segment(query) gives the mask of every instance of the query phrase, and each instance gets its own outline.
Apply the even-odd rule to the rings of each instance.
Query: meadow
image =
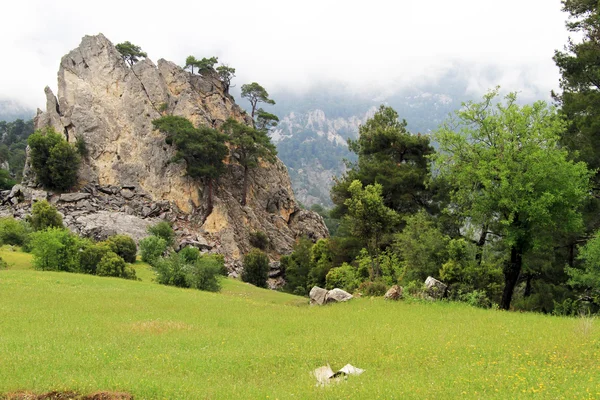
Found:
[[[139,262],[134,266],[141,281],[32,270],[30,255],[2,248],[0,254],[10,266],[0,272],[0,394],[23,390],[40,393],[55,390],[69,390],[85,394],[100,390],[129,392],[137,399],[222,399],[235,398],[264,399],[358,399],[447,399],[451,398],[484,399],[600,399],[600,330],[594,317],[568,318],[480,309],[457,303],[412,301],[388,302],[378,298],[359,298],[343,304],[312,308],[304,298],[258,288],[227,278],[220,294],[163,286],[153,283],[150,266]],[[363,374],[326,387],[318,387],[311,371],[329,362],[334,371],[349,363],[367,371]]]

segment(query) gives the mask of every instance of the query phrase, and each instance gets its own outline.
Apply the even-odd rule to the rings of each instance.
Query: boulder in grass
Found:
[[[344,302],[349,300],[353,298],[353,296],[349,293],[343,290],[338,288],[335,288],[327,292],[325,301],[326,303],[339,302]]]
[[[436,279],[430,276],[425,280],[426,294],[434,299],[440,299],[446,296],[447,285]]]
[[[384,296],[384,299],[389,300],[398,300],[403,298],[403,289],[402,287],[397,285],[393,285],[386,293]]]
[[[316,286],[314,286],[311,290],[309,294],[310,300],[310,304],[312,305],[316,304],[319,305],[323,305],[326,301],[326,299],[328,292],[327,290]]]

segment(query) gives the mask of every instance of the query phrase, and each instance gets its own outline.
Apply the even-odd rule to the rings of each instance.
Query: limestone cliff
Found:
[[[30,193],[35,186],[35,178],[26,164],[24,184],[14,189],[7,199],[17,208],[21,199],[44,196],[57,203],[72,228],[84,233],[90,230],[85,225],[107,213],[100,221],[119,221],[125,225],[134,223],[117,215],[141,219],[162,218],[172,220],[182,240],[196,241],[224,254],[231,261],[239,258],[249,249],[248,234],[260,230],[270,236],[272,257],[289,252],[298,235],[307,235],[315,239],[327,236],[327,230],[318,214],[298,209],[286,168],[279,160],[273,164],[265,163],[251,172],[246,207],[240,205],[243,171],[238,165],[228,163],[228,172],[220,178],[215,188],[214,209],[210,215],[206,215],[205,190],[201,183],[186,176],[184,163],[170,163],[175,150],[165,143],[164,136],[152,127],[152,120],[166,114],[186,117],[196,125],[217,127],[230,117],[249,124],[250,118],[225,91],[221,81],[215,76],[193,75],[171,62],[162,59],[155,64],[147,58],[129,67],[109,40],[100,34],[84,37],[80,45],[62,58],[58,74],[58,97],[46,87],[46,112],[38,110],[36,128],[51,126],[73,144],[79,138],[86,142],[89,153],[79,173],[79,191],[91,197],[74,201],[63,201],[59,195]],[[74,217],[68,218],[73,211],[79,213]],[[126,225],[119,230],[127,232]]]

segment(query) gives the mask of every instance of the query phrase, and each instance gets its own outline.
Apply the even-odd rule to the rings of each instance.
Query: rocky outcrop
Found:
[[[341,289],[337,288],[328,291],[328,290],[315,286],[311,290],[309,294],[310,302],[311,305],[321,305],[329,303],[345,302],[353,298],[351,294]]]
[[[430,276],[428,276],[424,284],[425,286],[425,295],[432,299],[440,299],[446,296],[448,286],[440,281]]]
[[[386,293],[384,296],[385,301],[386,300],[399,300],[403,298],[403,289],[402,287],[397,285],[393,285]]]
[[[148,58],[129,67],[109,40],[101,34],[84,37],[80,45],[62,58],[58,75],[58,97],[46,87],[46,111],[37,110],[36,128],[52,127],[69,141],[84,140],[89,153],[79,173],[79,192],[56,195],[46,193],[65,215],[65,222],[80,232],[93,236],[103,236],[109,229],[122,230],[136,237],[143,227],[138,221],[152,222],[164,218],[174,222],[181,240],[202,243],[225,256],[231,264],[249,250],[248,234],[255,231],[265,232],[271,244],[271,258],[290,252],[296,239],[302,235],[315,239],[327,237],[328,233],[321,217],[314,213],[300,210],[295,201],[286,167],[278,160],[273,164],[264,163],[250,172],[247,205],[241,206],[243,169],[230,162],[226,175],[221,176],[214,189],[214,208],[209,215],[206,203],[207,191],[201,182],[188,178],[184,162],[172,163],[174,149],[165,143],[164,135],[153,129],[152,120],[168,114],[187,117],[196,125],[218,127],[230,117],[244,123],[251,123],[250,117],[237,105],[216,76],[193,75],[171,62],[161,59],[155,64]],[[27,162],[23,190],[5,196],[4,207],[11,206],[14,215],[24,212],[28,205],[18,205],[42,197]]]

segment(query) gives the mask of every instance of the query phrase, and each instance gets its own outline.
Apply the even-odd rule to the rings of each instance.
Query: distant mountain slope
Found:
[[[22,119],[27,120],[31,119],[35,115],[35,111],[21,104],[14,100],[6,99],[0,99],[0,121],[12,122],[17,119]]]

